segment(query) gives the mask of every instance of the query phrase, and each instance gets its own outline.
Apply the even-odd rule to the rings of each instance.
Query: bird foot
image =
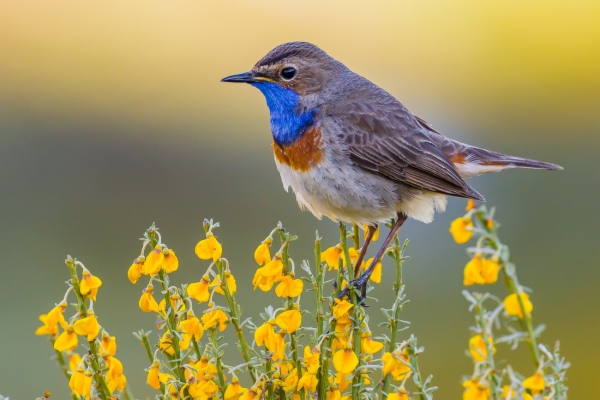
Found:
[[[341,299],[344,297],[349,295],[350,288],[356,289],[360,293],[357,300],[360,302],[362,307],[368,307],[364,301],[366,299],[367,285],[371,274],[368,270],[356,279],[352,281],[338,294],[337,298]]]

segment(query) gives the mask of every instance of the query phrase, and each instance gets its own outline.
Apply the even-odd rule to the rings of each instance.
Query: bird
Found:
[[[462,143],[444,136],[423,119],[413,114],[391,94],[348,68],[315,45],[307,42],[288,42],[275,47],[256,63],[250,71],[225,77],[222,82],[246,83],[260,90],[264,96],[269,110],[275,162],[286,191],[291,187],[301,208],[306,209],[319,219],[325,216],[334,221],[368,226],[365,241],[355,265],[351,287],[359,288],[363,299],[368,280],[391,241],[408,217],[428,224],[432,222],[435,212],[444,212],[447,202],[446,195],[484,201],[484,197],[465,182],[467,178],[512,168],[528,168],[546,170],[561,170],[560,165],[507,155]],[[378,224],[394,220],[390,231],[369,267],[359,277],[359,269]]]

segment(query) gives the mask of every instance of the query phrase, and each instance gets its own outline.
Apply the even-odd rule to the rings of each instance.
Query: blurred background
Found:
[[[568,374],[571,398],[582,399],[594,396],[600,355],[600,274],[598,197],[600,193],[600,3],[596,1],[473,1],[285,2],[111,1],[95,2],[2,0],[0,10],[0,241],[2,245],[2,276],[0,280],[0,393],[15,399],[34,398],[49,389],[57,399],[69,396],[67,382],[51,359],[53,352],[45,337],[35,337],[38,318],[63,297],[68,272],[62,261],[70,253],[104,281],[95,309],[103,326],[118,339],[118,354],[136,396],[145,399],[154,393],[145,383],[146,354],[130,332],[153,328],[153,316],[142,313],[136,304],[145,282],[132,286],[125,273],[140,249],[138,238],[153,221],[160,227],[164,241],[178,253],[181,268],[173,277],[177,283],[197,281],[207,266],[193,255],[194,244],[203,237],[201,222],[206,216],[222,222],[218,234],[237,280],[246,315],[255,317],[267,304],[279,305],[273,294],[252,293],[253,250],[279,220],[300,237],[291,250],[295,260],[312,259],[314,232],[319,229],[325,247],[337,243],[337,226],[299,210],[293,195],[284,193],[273,159],[267,109],[261,93],[248,86],[218,83],[223,76],[246,71],[271,48],[290,40],[311,41],[394,95],[410,109],[450,137],[496,151],[558,163],[566,168],[560,172],[516,170],[475,178],[469,182],[498,208],[502,239],[510,246],[522,283],[533,288],[534,322],[548,324],[541,341],[550,345],[560,338],[563,355],[574,364]],[[409,220],[400,235],[411,239],[404,276],[410,302],[401,317],[412,324],[402,335],[415,334],[426,351],[419,363],[424,374],[433,374],[439,399],[461,398],[461,376],[472,373],[471,361],[464,355],[473,321],[462,295],[462,268],[468,260],[463,247],[454,244],[448,231],[450,221],[464,212],[465,200],[450,199],[448,210],[429,225]],[[525,346],[513,351],[501,344],[496,357],[509,359],[526,376],[534,372]],[[383,283],[372,312],[391,303],[391,289]],[[392,277],[391,268],[384,268],[384,279]]]

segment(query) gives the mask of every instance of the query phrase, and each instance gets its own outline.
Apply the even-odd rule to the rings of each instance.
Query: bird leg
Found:
[[[377,226],[368,225],[365,240],[362,247],[354,268],[354,279],[359,278],[360,268],[366,254],[368,248],[372,240],[373,236],[377,229]]]
[[[363,299],[366,297],[366,289],[368,281],[375,267],[381,260],[387,248],[403,224],[407,220],[407,216],[403,214],[398,214],[398,218],[385,239],[381,247],[376,254],[368,269],[359,277],[351,282],[347,287],[342,290],[338,296],[339,299],[348,294],[348,290],[349,286],[360,289],[361,294],[360,298]]]

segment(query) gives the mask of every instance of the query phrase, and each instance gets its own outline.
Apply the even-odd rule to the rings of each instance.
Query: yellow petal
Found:
[[[200,282],[190,284],[187,288],[187,292],[188,296],[196,300],[200,303],[208,301],[210,297],[209,288],[209,280],[207,276],[203,276]]]
[[[144,290],[138,304],[141,310],[145,312],[159,312],[159,307],[156,301],[153,297],[153,287],[149,284]]]
[[[463,271],[464,279],[463,283],[467,286],[471,285],[475,283],[480,284],[486,284],[485,278],[481,275],[482,267],[482,258],[480,254],[477,254],[467,263]]]
[[[335,368],[337,372],[344,374],[352,373],[358,364],[358,357],[351,349],[347,348],[338,351],[334,354],[333,359],[334,368]]]
[[[263,265],[271,260],[270,251],[270,246],[272,242],[272,239],[268,238],[258,246],[254,253],[254,258],[258,265]]]
[[[80,283],[80,293],[83,295],[87,295],[92,289],[96,289],[100,287],[102,283],[100,279],[96,277],[91,275],[91,274],[88,270],[84,270],[83,277]]]
[[[469,350],[472,357],[476,362],[482,362],[487,359],[488,355],[487,347],[483,338],[481,335],[477,335],[469,339]],[[496,349],[492,341],[492,338],[488,338],[488,342],[492,345],[492,354],[496,354]]]
[[[544,377],[542,371],[538,370],[535,374],[525,379],[522,384],[525,389],[528,389],[534,392],[534,394],[543,391],[546,385]]]
[[[491,259],[482,259],[481,268],[481,275],[487,284],[492,284],[497,282],[498,275],[499,271],[499,265],[497,260]]]
[[[206,260],[212,259],[216,261],[221,258],[222,252],[222,248],[221,244],[217,241],[216,237],[209,232],[206,239],[202,240],[196,245],[195,250],[196,255],[201,259]]]
[[[373,354],[381,350],[384,346],[384,344],[376,341],[372,340],[371,336],[362,339],[361,342],[361,351],[368,354]]]
[[[94,340],[100,331],[100,327],[98,323],[95,315],[88,311],[88,316],[84,318],[79,319],[73,324],[73,328],[74,332],[81,336],[87,336],[87,340],[90,341]]]
[[[163,259],[164,261],[164,256],[161,245],[156,245],[154,249],[150,252],[146,258],[142,268],[142,273],[146,275],[153,275],[158,273],[162,267]]]
[[[461,244],[466,243],[471,238],[472,234],[473,224],[470,217],[459,217],[452,222],[450,227],[450,231],[456,243]]]
[[[159,362],[155,360],[152,364],[148,371],[147,382],[149,386],[156,390],[160,389],[159,370]]]
[[[142,274],[142,270],[144,262],[141,260],[145,260],[142,258],[136,258],[128,270],[128,279],[134,284],[138,281]]]
[[[76,348],[78,344],[78,336],[72,331],[66,330],[62,332],[54,343],[54,349],[60,351],[60,352],[68,350],[72,350]]]
[[[342,249],[340,245],[336,245],[327,249],[321,253],[321,259],[327,263],[329,270],[333,269],[337,270],[339,266],[339,260],[342,254]]]
[[[523,311],[519,302],[516,292],[507,296],[503,301],[505,310],[507,314],[515,316],[522,318],[524,317]],[[529,299],[528,293],[522,293],[520,294],[525,310],[525,314],[530,314],[533,309],[533,305]]]
[[[171,273],[177,270],[179,265],[177,256],[176,256],[175,252],[171,249],[169,249],[165,255],[163,252],[164,256],[162,264],[162,268],[168,273]]]
[[[276,324],[282,329],[291,334],[297,330],[301,324],[301,312],[297,309],[291,309],[293,310],[286,311],[280,314],[276,318]]]

